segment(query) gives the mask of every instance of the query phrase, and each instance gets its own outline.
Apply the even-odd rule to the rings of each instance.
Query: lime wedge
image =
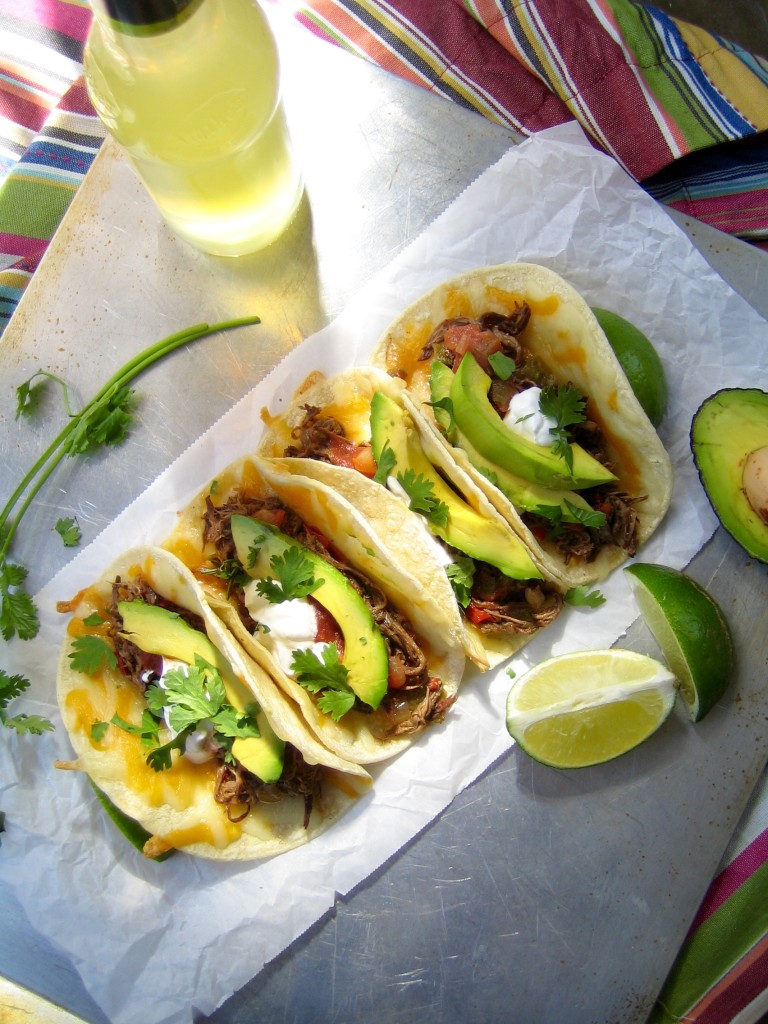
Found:
[[[635,563],[625,569],[639,608],[667,663],[675,674],[692,721],[700,721],[721,698],[734,673],[734,650],[730,629],[718,605],[700,584],[682,572],[665,566],[646,563]]]
[[[606,336],[623,370],[637,399],[654,427],[658,427],[663,418],[667,400],[667,383],[662,362],[651,342],[639,329],[616,313],[595,306],[592,311]]]
[[[647,656],[623,649],[610,649],[579,652],[553,657],[533,667],[518,680],[509,692],[506,709],[506,722],[509,733],[529,756],[540,762],[559,768],[587,767],[610,760],[632,749],[655,732],[670,714],[676,698],[675,678],[666,666]]]

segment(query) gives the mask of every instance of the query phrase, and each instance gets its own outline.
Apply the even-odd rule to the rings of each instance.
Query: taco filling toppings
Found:
[[[451,442],[465,448],[471,447],[452,421],[460,419],[454,383],[458,379],[489,382],[487,401],[509,431],[540,446],[550,445],[553,452],[562,456],[572,472],[575,447],[612,474],[613,468],[601,426],[586,417],[586,397],[570,384],[558,384],[548,367],[531,352],[521,337],[532,315],[525,301],[510,315],[487,313],[477,318],[461,317],[443,320],[433,331],[418,358],[432,364],[431,382],[436,419]],[[529,498],[525,503],[512,499],[527,526],[539,542],[547,541],[562,555],[566,565],[573,559],[591,563],[606,546],[615,546],[631,557],[638,548],[638,516],[635,506],[645,498],[626,494],[614,480],[606,479],[589,486],[569,484],[581,500],[577,503],[567,498],[547,505],[546,493],[539,495],[539,504]],[[493,469],[479,462],[476,467],[493,481]],[[504,480],[494,480],[504,490]],[[476,450],[470,462],[478,458]]]
[[[283,672],[312,694],[319,710],[338,721],[351,710],[373,715],[380,709],[384,716],[383,736],[414,734],[444,715],[456,698],[447,696],[439,679],[430,675],[427,657],[409,621],[395,608],[380,588],[341,557],[330,541],[277,499],[250,498],[236,494],[218,507],[207,497],[203,541],[216,550],[204,575],[220,577],[244,628],[269,650]]]
[[[304,405],[304,420],[291,432],[296,444],[286,449],[284,456],[309,458],[345,468],[355,469],[384,483],[407,501],[412,509],[423,516],[431,529],[444,543],[436,556],[444,563],[457,600],[468,620],[482,632],[499,636],[529,635],[553,621],[563,609],[563,597],[557,589],[542,579],[526,577],[528,572],[537,573],[534,565],[526,560],[523,567],[509,565],[511,559],[504,557],[508,545],[518,543],[505,527],[500,536],[463,498],[422,453],[410,419],[386,395],[375,393],[371,407],[373,442],[357,444],[348,441],[343,423],[316,406]],[[399,447],[394,437],[405,430],[411,435]],[[499,565],[482,560],[482,547],[491,558],[496,557]],[[408,450],[418,465],[405,465]],[[454,530],[453,521],[460,525],[461,533]],[[386,436],[377,436],[382,429]]]
[[[231,702],[233,683],[222,660],[216,665],[204,655],[215,651],[206,634],[204,619],[164,598],[141,576],[126,581],[118,577],[112,585],[112,599],[101,628],[113,650],[117,669],[139,690],[147,704],[140,725],[129,723],[116,714],[108,725],[139,735],[146,752],[146,763],[158,773],[185,759],[192,764],[212,763],[215,768],[214,797],[232,823],[244,821],[255,805],[297,796],[304,802],[304,829],[308,828],[313,805],[321,791],[322,767],[307,763],[298,749],[274,736],[255,699],[241,707]],[[192,645],[205,654],[195,653],[193,664],[174,656],[146,652],[138,643],[157,648],[158,644],[141,639],[146,626],[154,634],[158,628],[184,634]],[[273,744],[266,771],[254,757],[253,741]],[[171,650],[179,641],[169,641]]]

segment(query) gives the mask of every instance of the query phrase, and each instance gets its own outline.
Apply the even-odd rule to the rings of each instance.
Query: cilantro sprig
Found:
[[[0,512],[0,633],[7,642],[15,636],[25,640],[35,638],[39,628],[37,609],[24,587],[28,572],[24,566],[9,560],[9,552],[22,519],[42,487],[63,459],[92,453],[105,447],[119,445],[125,438],[132,423],[135,396],[129,385],[139,375],[172,351],[218,331],[261,322],[258,317],[246,317],[211,325],[199,324],[180,331],[148,347],[126,363],[78,412],[72,412],[66,383],[54,374],[40,369],[17,388],[17,418],[32,415],[38,407],[42,390],[49,381],[60,384],[68,421],[20,481]]]
[[[228,702],[225,683],[218,669],[198,655],[193,665],[173,668],[164,674],[162,683],[149,686],[144,694],[148,706],[143,712],[141,724],[137,726],[124,720],[118,715],[113,716],[110,723],[139,737],[147,750],[147,764],[157,772],[171,768],[173,750],[183,752],[187,737],[204,723],[210,723],[217,742],[225,751],[225,759],[232,760],[232,743],[239,738],[259,738],[260,732],[256,716],[260,710],[255,702],[250,704],[241,712]],[[159,743],[161,730],[166,724],[174,735],[164,743]]]
[[[409,506],[413,511],[421,513],[431,522],[437,526],[446,527],[448,520],[449,509],[447,505],[435,496],[433,483],[422,475],[417,473],[410,467],[403,472],[397,474],[397,480],[410,499]]]
[[[585,411],[586,399],[572,384],[560,385],[551,384],[542,388],[539,403],[541,413],[554,419],[557,425],[549,431],[553,439],[552,446],[553,452],[562,456],[570,473],[573,469],[573,455],[569,439],[568,428],[585,420]]]
[[[257,592],[266,598],[271,603],[279,603],[290,600],[304,598],[316,591],[324,583],[322,579],[315,578],[313,564],[297,546],[292,544],[288,546],[282,554],[273,555],[270,561],[270,567],[276,578],[264,578],[257,582]]]
[[[46,719],[39,716],[20,713],[13,715],[8,711],[8,706],[12,700],[21,695],[30,685],[26,678],[18,674],[10,675],[0,668],[0,724],[15,731],[18,735],[31,734],[39,735],[54,728],[52,723]]]
[[[312,649],[302,649],[293,652],[291,670],[298,683],[312,693],[321,694],[317,703],[319,709],[337,721],[353,707],[355,702],[355,695],[348,683],[348,669],[339,660],[338,647],[334,644],[329,644],[322,650],[322,661]]]

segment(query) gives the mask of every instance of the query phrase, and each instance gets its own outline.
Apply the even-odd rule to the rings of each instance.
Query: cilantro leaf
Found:
[[[0,668],[0,724],[15,731],[18,735],[31,734],[39,735],[54,728],[51,722],[39,716],[20,713],[12,716],[6,711],[10,702],[27,690],[30,684],[27,678],[18,674],[8,675],[4,670]]]
[[[222,677],[216,668],[197,656],[193,665],[172,669],[163,676],[163,686],[148,687],[147,694],[148,706],[157,712],[161,699],[163,707],[168,709],[168,723],[174,731],[180,731],[203,720],[212,718],[220,711],[226,700],[226,693]],[[158,692],[148,696],[150,689]]]
[[[129,722],[116,713],[110,720],[110,724],[114,725],[127,733],[139,736],[143,746],[148,747],[157,742],[159,736],[160,722],[154,717],[150,711],[145,709],[142,714],[141,724],[137,726]]]
[[[433,410],[437,410],[435,417],[436,421],[449,437],[456,429],[453,400],[448,396],[427,403]]]
[[[270,561],[270,567],[277,577],[277,581],[271,578],[259,580],[257,584],[257,592],[268,599],[272,604],[298,598],[304,598],[319,588],[324,581],[314,577],[313,565],[311,561],[298,546],[292,544],[287,547],[282,555],[274,555]]]
[[[498,351],[489,355],[488,362],[495,374],[500,380],[505,381],[509,379],[517,368],[515,360],[502,352]]]
[[[94,721],[91,726],[90,735],[93,742],[98,744],[103,740],[110,723],[103,721]]]
[[[329,644],[322,650],[322,662],[311,648],[294,651],[291,668],[298,683],[311,692],[322,694],[317,704],[320,710],[329,714],[337,721],[353,707],[355,702],[355,695],[347,681],[348,669],[340,662],[338,650],[335,644]]]
[[[373,477],[374,481],[385,486],[388,478],[392,473],[396,465],[396,457],[394,452],[387,441],[384,446],[377,461],[377,470]]]
[[[576,606],[598,607],[607,602],[606,599],[599,590],[590,590],[587,585],[579,585],[568,590],[565,595],[564,599],[569,605]]]
[[[55,525],[55,530],[62,538],[65,547],[70,547],[77,546],[82,536],[81,531],[75,519],[71,518],[60,518]]]
[[[225,705],[212,719],[215,731],[222,736],[229,738],[259,738],[261,734],[255,715],[257,708],[252,705],[246,706],[245,713],[241,713],[231,705]]]
[[[585,509],[575,505],[567,499],[564,499],[564,506],[572,517],[569,521],[584,525],[585,527],[598,529],[606,523],[606,517],[604,513],[591,509]],[[564,507],[559,505],[551,506],[537,506],[533,511],[538,515],[548,520],[551,525],[551,536],[556,537],[561,533],[563,528],[562,524],[566,521],[564,517]]]
[[[6,562],[0,564],[0,631],[5,640],[9,640],[15,635],[24,640],[35,638],[39,630],[39,619],[33,600],[22,587],[27,576],[27,570],[22,566]]]
[[[72,649],[68,655],[72,669],[92,676],[102,668],[115,668],[117,664],[117,658],[112,648],[102,637],[90,634],[86,634],[75,639],[72,645]]]
[[[556,426],[550,430],[553,439],[552,448],[553,452],[562,456],[571,472],[573,468],[573,455],[570,444],[567,428],[584,421],[586,400],[578,390],[570,384],[562,385],[549,384],[542,388],[539,402],[541,413],[555,420]]]
[[[115,446],[122,442],[127,435],[132,419],[132,412],[136,404],[133,390],[124,384],[112,392],[104,401],[81,413],[77,419],[75,426],[64,444],[64,451],[70,456],[92,452],[102,446]]]
[[[397,480],[409,496],[410,501],[409,506],[412,510],[421,513],[433,524],[443,527],[447,525],[449,509],[447,505],[435,497],[433,483],[420,474],[416,474],[410,466],[405,472],[397,474]]]
[[[172,765],[172,750],[178,750],[183,753],[187,737],[189,736],[194,729],[194,725],[190,725],[177,735],[165,744],[155,747],[147,753],[146,763],[157,772],[170,769]]]
[[[446,573],[459,603],[464,608],[468,607],[471,599],[471,590],[474,578],[475,564],[469,556],[460,556],[446,567]]]

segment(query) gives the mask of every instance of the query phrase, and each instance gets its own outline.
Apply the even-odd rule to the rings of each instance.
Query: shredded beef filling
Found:
[[[276,783],[266,783],[245,769],[239,763],[229,764],[224,759],[223,751],[216,758],[218,762],[214,794],[216,801],[224,807],[229,821],[236,823],[245,819],[255,804],[262,802],[275,802],[285,797],[300,797],[304,803],[304,828],[308,827],[314,800],[320,796],[322,778],[322,766],[307,764],[299,750],[286,743],[283,773]],[[148,686],[157,681],[162,673],[163,657],[145,652],[121,634],[122,620],[118,610],[118,602],[139,600],[147,604],[160,606],[177,613],[194,628],[205,633],[205,624],[200,616],[163,598],[142,577],[127,582],[118,577],[113,583],[108,625],[120,671],[144,692]]]
[[[558,591],[543,581],[535,580],[519,581],[508,578],[496,568],[484,563],[478,563],[473,584],[469,617],[481,632],[497,635],[530,635],[550,624],[561,613],[563,606],[563,597]]]
[[[392,732],[420,731],[428,722],[440,719],[454,699],[444,697],[441,685],[429,677],[427,660],[410,623],[389,601],[384,592],[367,577],[339,558],[328,541],[317,532],[307,527],[300,517],[274,500],[250,499],[235,495],[231,500],[217,507],[208,499],[204,522],[204,539],[216,548],[215,560],[220,564],[235,555],[230,524],[232,515],[241,514],[278,523],[280,530],[322,557],[342,573],[368,606],[388,648],[390,669],[390,688],[380,706],[392,721]],[[230,592],[246,628],[252,631],[256,626],[245,608],[241,587],[235,585]],[[425,710],[424,702],[436,686],[440,700],[430,699],[429,708]],[[354,709],[366,713],[372,709],[358,700]],[[404,717],[404,705],[407,705],[408,723]],[[396,689],[391,688],[393,679],[398,680]]]
[[[304,805],[304,829],[308,828],[313,804],[321,793],[322,766],[309,764],[295,747],[287,745],[285,749],[283,773],[277,783],[266,784],[239,765],[233,765],[223,762],[219,765],[216,778],[214,796],[217,802],[225,806],[229,820],[236,823],[247,817],[253,806],[259,803],[274,803],[286,797],[302,798]]]

